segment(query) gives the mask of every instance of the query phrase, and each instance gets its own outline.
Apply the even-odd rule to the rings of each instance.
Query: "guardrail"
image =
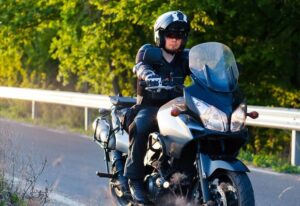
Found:
[[[0,98],[6,98],[23,100],[32,101],[32,118],[35,119],[35,102],[41,102],[74,106],[83,107],[84,109],[84,114],[85,118],[84,123],[86,131],[89,123],[89,115],[88,108],[104,108],[109,109],[111,106],[108,96],[71,92],[53,91],[36,89],[32,89],[8,87],[0,87]],[[268,128],[272,128],[285,129],[292,130],[291,145],[291,161],[292,165],[300,165],[300,109],[274,108],[258,106],[248,106],[248,111],[257,111],[259,114],[259,118],[255,119],[247,118],[246,124],[250,126],[255,126]]]

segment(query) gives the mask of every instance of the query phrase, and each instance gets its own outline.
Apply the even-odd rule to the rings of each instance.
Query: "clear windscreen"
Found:
[[[211,89],[215,91],[222,92],[231,92],[237,87],[239,73],[234,56],[230,48],[223,44],[215,42],[208,42],[210,43],[205,43],[194,46],[190,51],[189,56],[189,66],[191,71],[196,77],[197,81],[198,81]]]

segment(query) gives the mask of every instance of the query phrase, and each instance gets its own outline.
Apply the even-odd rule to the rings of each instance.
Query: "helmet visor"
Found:
[[[180,39],[184,39],[186,36],[186,32],[182,31],[166,31],[165,33],[165,37],[170,38]]]

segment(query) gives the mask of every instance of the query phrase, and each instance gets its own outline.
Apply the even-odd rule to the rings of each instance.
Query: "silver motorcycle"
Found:
[[[255,202],[252,185],[247,175],[248,169],[237,157],[240,148],[246,144],[248,139],[248,131],[245,127],[246,117],[257,118],[259,114],[255,111],[248,113],[246,101],[238,86],[238,79],[239,73],[234,56],[230,48],[223,44],[215,42],[210,42],[194,46],[189,52],[189,64],[192,82],[190,86],[183,88],[183,96],[176,98],[161,106],[157,115],[158,131],[150,134],[147,152],[144,163],[147,172],[144,181],[149,199],[156,205],[175,205],[175,201],[182,201],[186,204],[195,205],[240,206],[254,206]],[[127,130],[122,123],[124,118],[130,109],[135,103],[135,99],[127,97],[110,97],[112,105],[111,110],[100,110],[100,115],[94,122],[94,139],[105,151],[107,172],[97,172],[100,177],[110,178],[110,190],[116,205],[133,205],[131,197],[123,193],[116,182],[116,177],[113,167],[110,163],[109,154],[113,149],[123,153],[123,161],[125,162],[128,151],[129,141]],[[155,92],[174,89],[177,85],[168,85],[162,83],[154,87],[146,87],[147,90]],[[189,159],[185,162],[190,169],[188,173],[182,171],[178,163],[182,156]],[[159,58],[159,54],[145,54],[145,58]]]

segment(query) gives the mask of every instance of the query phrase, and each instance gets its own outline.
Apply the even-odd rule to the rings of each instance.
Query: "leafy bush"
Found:
[[[272,129],[253,127],[249,127],[250,140],[244,149],[254,154],[261,154],[274,155],[282,158],[286,158],[287,159],[290,155],[290,147],[291,131],[289,130]],[[256,160],[259,161],[261,160]]]

